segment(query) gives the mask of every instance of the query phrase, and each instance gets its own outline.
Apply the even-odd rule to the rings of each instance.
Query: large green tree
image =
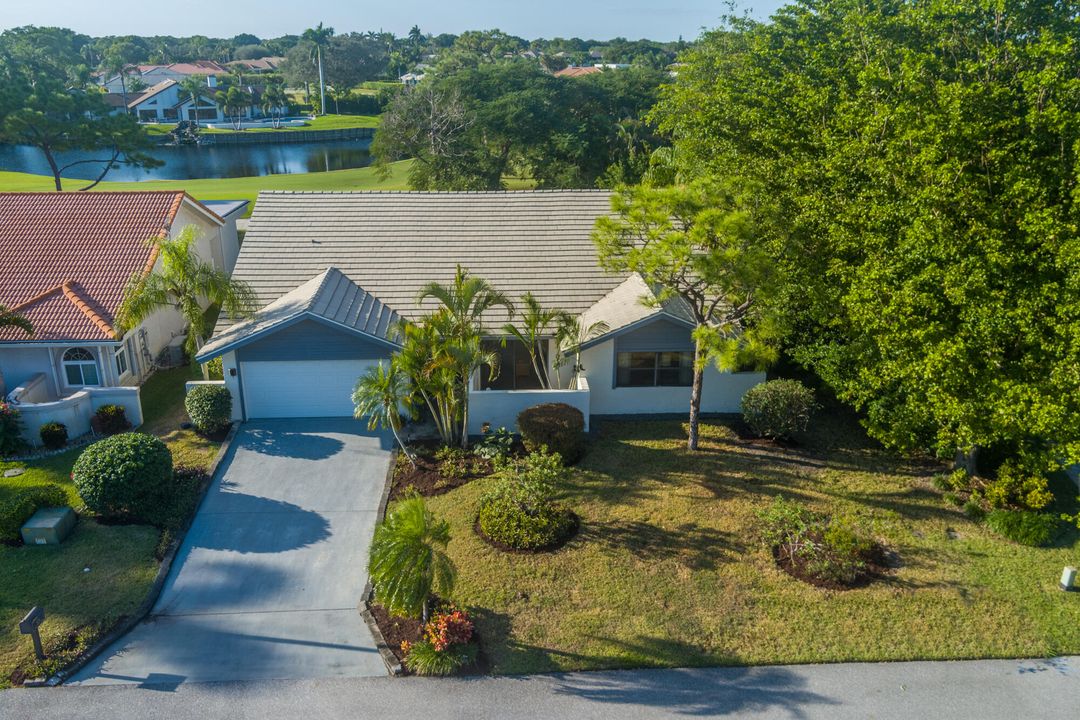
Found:
[[[728,183],[705,178],[686,186],[663,188],[636,187],[623,189],[612,196],[612,215],[598,218],[593,236],[601,266],[614,273],[638,273],[650,287],[656,287],[654,303],[678,299],[693,319],[694,358],[689,413],[688,448],[696,451],[705,367],[711,363],[723,370],[734,370],[751,364],[760,365],[772,359],[773,326],[768,313],[770,294],[775,278],[765,241],[770,226],[768,209],[759,196]]]
[[[34,146],[42,152],[49,166],[57,192],[63,189],[63,174],[77,167],[96,166],[101,170],[82,190],[93,188],[117,165],[124,164],[139,167],[154,167],[162,164],[147,153],[151,143],[135,119],[124,114],[110,115],[99,90],[89,87],[89,71],[82,61],[81,51],[85,39],[69,31],[56,28],[23,27],[0,32],[0,142]],[[64,154],[73,151],[83,151],[76,159],[66,159]]]
[[[791,349],[796,358],[815,369],[841,397],[863,411],[871,434],[901,448],[933,447],[973,470],[978,447],[1036,439],[1074,460],[1080,456],[1080,244],[1077,233],[1077,150],[1080,139],[1080,31],[1075,4],[1042,0],[1003,3],[996,0],[807,0],[785,7],[767,24],[737,19],[701,38],[655,113],[662,128],[672,134],[683,173],[713,170],[752,177],[781,208],[799,248],[781,259],[798,332]]]

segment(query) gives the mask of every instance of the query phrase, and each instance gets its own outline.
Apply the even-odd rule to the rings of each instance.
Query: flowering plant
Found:
[[[425,626],[424,637],[438,652],[442,652],[455,644],[466,644],[471,640],[474,628],[473,623],[467,612],[455,609],[448,612],[437,613]]]

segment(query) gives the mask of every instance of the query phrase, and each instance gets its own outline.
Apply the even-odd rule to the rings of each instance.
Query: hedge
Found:
[[[0,506],[0,541],[7,542],[15,542],[19,540],[21,527],[39,508],[68,506],[68,496],[63,488],[54,483],[26,488]]]

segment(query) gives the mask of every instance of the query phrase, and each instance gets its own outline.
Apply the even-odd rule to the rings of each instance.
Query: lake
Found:
[[[320,142],[189,146],[158,146],[148,151],[150,155],[165,162],[163,166],[149,170],[120,165],[110,171],[105,179],[111,181],[124,181],[245,177],[278,174],[310,173],[364,167],[371,163],[369,148],[371,140],[341,140]],[[15,171],[51,176],[51,172],[40,150],[29,146],[0,145],[0,170]],[[80,165],[65,173],[65,177],[77,179],[94,179],[101,170],[101,164]],[[59,165],[103,155],[99,153],[72,152],[59,154]]]

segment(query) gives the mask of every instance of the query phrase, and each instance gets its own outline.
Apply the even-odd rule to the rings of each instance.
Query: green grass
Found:
[[[154,527],[98,525],[93,519],[82,517],[72,536],[58,548],[0,546],[0,689],[27,673],[33,675],[58,669],[123,616],[132,612],[144,597],[159,567],[154,554],[161,532]],[[160,436],[170,448],[176,464],[206,466],[215,455],[220,445],[178,426],[187,419],[183,406],[185,380],[202,378],[198,369],[184,367],[156,372],[141,388],[145,424],[139,430]],[[44,459],[21,463],[0,463],[0,470],[20,465],[27,470],[16,478],[0,478],[0,502],[25,487],[51,482],[64,486],[74,507],[81,510],[82,503],[70,479],[71,468],[82,450],[78,448]],[[19,635],[14,625],[34,605],[42,605],[48,616],[41,630],[50,659],[45,665],[37,665],[28,639]]]
[[[627,667],[1042,656],[1080,653],[1080,595],[1060,592],[1055,585],[1063,565],[1076,563],[1079,533],[1063,525],[1055,545],[1047,549],[1024,548],[1003,539],[944,504],[928,480],[937,467],[896,458],[871,445],[853,424],[822,413],[813,435],[797,450],[745,443],[726,425],[714,421],[703,427],[702,452],[686,452],[684,426],[678,422],[606,422],[562,498],[582,519],[581,533],[564,548],[548,555],[503,554],[480,541],[472,530],[478,501],[490,480],[478,481],[429,500],[429,508],[452,524],[449,552],[459,568],[455,599],[477,611],[477,629],[496,673],[511,673]],[[757,537],[755,512],[779,494],[825,512],[853,512],[864,518],[877,538],[899,555],[901,565],[889,579],[844,592],[822,590],[800,582],[779,570]],[[1068,485],[1059,495],[1072,498],[1076,487]]]
[[[352,115],[339,115],[330,114],[307,120],[305,126],[276,128],[271,127],[259,128],[249,128],[241,131],[245,133],[254,132],[287,132],[321,130],[333,130],[359,128],[377,128],[380,122],[380,116]],[[149,124],[143,126],[149,135],[166,135],[177,126],[174,122],[173,123]],[[206,134],[235,133],[236,130],[226,128],[214,129],[202,127],[199,133]]]
[[[199,200],[246,199],[254,203],[260,190],[324,191],[371,190],[407,190],[407,173],[410,161],[403,161],[390,165],[391,175],[383,181],[371,167],[315,173],[270,175],[257,177],[186,180],[162,180],[131,182],[103,182],[94,189],[102,191],[133,190],[185,190]],[[0,191],[50,191],[54,189],[52,178],[26,173],[0,171]],[[80,181],[70,180],[65,183],[65,189],[76,189]]]

